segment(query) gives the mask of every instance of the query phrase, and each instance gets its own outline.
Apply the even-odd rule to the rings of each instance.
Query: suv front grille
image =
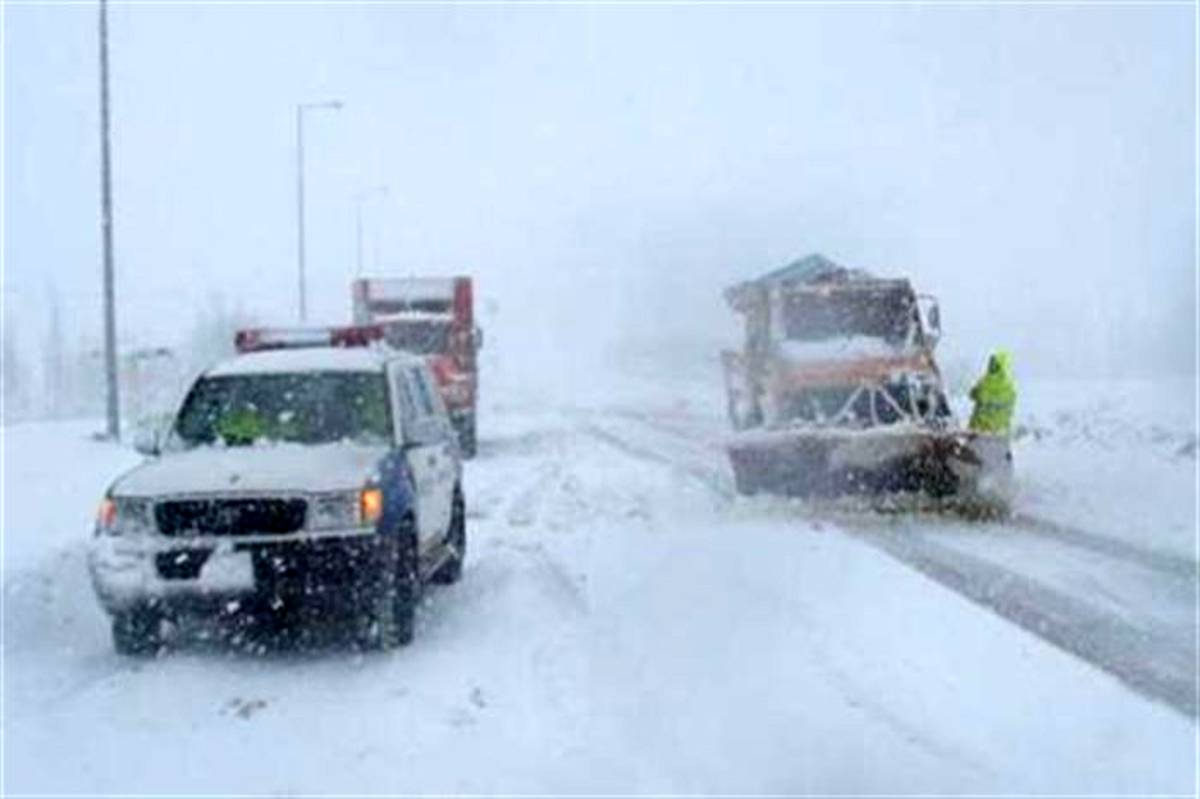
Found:
[[[155,519],[158,530],[165,535],[240,536],[258,534],[285,534],[295,532],[303,527],[307,510],[307,501],[303,499],[250,498],[244,499],[182,500],[160,502],[155,507]]]

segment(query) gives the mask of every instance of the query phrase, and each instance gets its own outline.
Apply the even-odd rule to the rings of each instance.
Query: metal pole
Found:
[[[318,103],[301,103],[296,106],[297,145],[296,149],[297,197],[298,273],[299,317],[302,324],[307,318],[306,282],[305,215],[304,150],[304,111],[311,109],[322,109],[339,110],[342,106],[341,100],[331,100]]]
[[[363,204],[361,200],[356,203],[356,234],[357,256],[356,277],[361,277],[363,269]]]
[[[298,246],[298,287],[299,319],[301,323],[305,323],[307,313],[306,309],[305,248],[305,207],[304,184],[304,164],[303,105],[298,105],[296,109],[297,160],[296,164],[297,182],[297,216]]]
[[[103,283],[105,362],[107,397],[107,437],[118,441],[120,433],[119,404],[119,388],[117,368],[114,272],[113,257],[113,227],[111,175],[108,39],[107,18],[107,0],[100,0],[99,11],[100,97],[101,133],[101,218],[103,257]]]

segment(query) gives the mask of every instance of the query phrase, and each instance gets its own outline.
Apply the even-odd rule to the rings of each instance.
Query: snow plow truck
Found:
[[[739,494],[767,493],[818,499],[850,497],[866,498],[871,505],[897,505],[903,497],[997,515],[1007,513],[1013,460],[1007,436],[981,435],[961,429],[952,412],[933,353],[941,333],[936,299],[916,293],[908,279],[881,278],[862,270],[843,267],[820,255],[811,255],[763,276],[731,287],[724,292],[728,304],[744,318],[744,349],[722,352],[730,420],[734,431],[727,448]]]
[[[463,455],[469,458],[477,454],[478,352],[483,342],[482,331],[474,323],[473,280],[465,275],[456,277],[362,278],[354,281],[352,291],[354,325],[362,326],[379,325],[389,346],[425,356],[431,365],[441,395],[457,434]]]

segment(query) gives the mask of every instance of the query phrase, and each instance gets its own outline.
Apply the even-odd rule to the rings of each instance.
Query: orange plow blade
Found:
[[[767,494],[820,499],[846,497],[893,498],[897,495],[910,495],[952,504],[1006,507],[1010,491],[1012,464],[1007,438],[907,427],[899,428],[859,430],[833,429],[790,429],[739,433],[727,445],[738,491],[743,494]]]

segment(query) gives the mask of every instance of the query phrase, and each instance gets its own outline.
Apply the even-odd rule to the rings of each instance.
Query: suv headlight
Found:
[[[368,488],[356,491],[333,492],[315,495],[310,500],[307,528],[314,530],[347,529],[373,524],[378,520],[382,510],[382,492],[377,488]]]
[[[97,511],[95,534],[113,536],[127,534],[140,534],[153,529],[153,503],[148,499],[110,496],[102,500]]]
[[[325,494],[315,494],[308,501],[308,530],[342,530],[359,526],[359,491],[336,491]]]
[[[358,526],[358,501],[357,492],[333,492],[314,496],[310,499],[308,518],[308,527],[315,530],[330,529],[343,529]]]

